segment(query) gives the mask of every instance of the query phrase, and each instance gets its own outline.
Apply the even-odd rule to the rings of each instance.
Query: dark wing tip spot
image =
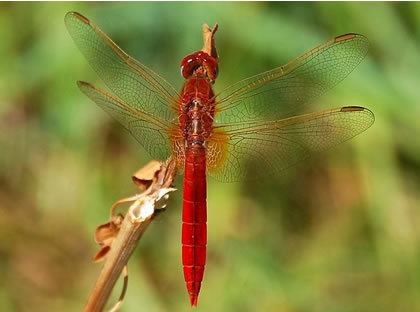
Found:
[[[341,35],[334,38],[334,42],[336,43],[338,42],[342,42],[350,40],[357,39],[363,41],[368,41],[367,37],[361,34],[353,33],[349,33],[347,34]]]
[[[342,112],[349,112],[362,111],[367,110],[363,107],[355,106],[345,106],[347,107],[343,107],[339,110]]]
[[[90,87],[91,85],[90,83],[83,81],[77,81],[77,85],[80,87]]]
[[[84,23],[89,25],[90,24],[90,20],[84,16],[77,12],[69,12],[66,14],[66,18],[70,17],[71,16],[72,16],[78,19]]]
[[[345,41],[351,39],[352,39],[357,36],[359,35],[352,33],[348,33],[350,34],[346,34],[338,36],[335,38],[335,42]]]
[[[375,120],[375,116],[373,112],[367,108],[358,106],[345,106],[347,107],[342,107],[340,110],[340,112],[363,112],[370,120],[368,128],[373,124]]]

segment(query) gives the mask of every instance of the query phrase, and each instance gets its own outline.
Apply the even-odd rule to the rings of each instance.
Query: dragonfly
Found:
[[[358,106],[347,106],[311,113],[299,113],[350,74],[368,52],[369,42],[363,35],[352,33],[336,37],[294,59],[287,64],[240,81],[216,94],[213,89],[218,73],[218,57],[215,46],[189,54],[181,62],[181,73],[185,81],[180,92],[163,78],[125,52],[91,21],[79,13],[69,12],[65,18],[65,23],[71,36],[92,67],[110,90],[106,91],[86,82],[78,81],[78,86],[83,93],[123,125],[154,159],[174,158],[180,172],[184,172],[183,185],[182,239],[182,260],[184,276],[191,305],[196,307],[203,277],[206,261],[207,229],[207,176],[211,176],[220,181],[227,182],[241,181],[250,178],[267,178],[303,161],[315,153],[327,150],[360,134],[374,124],[374,115],[369,109]],[[217,27],[211,29],[213,37]]]

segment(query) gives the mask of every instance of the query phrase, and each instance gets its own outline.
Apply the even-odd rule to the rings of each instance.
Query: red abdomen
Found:
[[[203,276],[206,259],[207,228],[206,193],[206,152],[204,146],[194,145],[187,148],[185,152],[184,191],[183,197],[182,236],[182,255],[184,276],[188,292],[190,297],[191,305],[196,306]]]

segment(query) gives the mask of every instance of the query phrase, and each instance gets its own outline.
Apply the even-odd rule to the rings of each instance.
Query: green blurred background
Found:
[[[63,18],[67,11],[78,11],[93,20],[125,50],[179,87],[182,83],[178,64],[184,56],[202,47],[201,24],[219,22],[217,44],[220,56],[220,78],[215,86],[217,90],[240,79],[278,66],[334,36],[350,32],[362,33],[371,40],[371,52],[357,70],[322,100],[326,108],[347,105],[364,105],[375,112],[376,121],[373,127],[355,139],[331,151],[318,155],[275,178],[255,183],[222,184],[210,179],[208,189],[208,262],[197,311],[420,311],[420,138],[420,5],[416,3],[351,3],[0,3],[0,311],[80,311],[102,265],[90,263],[97,248],[92,238],[95,227],[107,220],[109,207],[115,200],[136,193],[129,176],[149,159],[137,142],[114,121],[79,92],[74,82],[80,78],[103,86],[75,46],[64,26]],[[147,231],[129,264],[130,280],[127,296],[122,311],[191,311],[181,269],[181,191],[171,197],[168,210],[157,219]],[[116,300],[121,285],[120,281],[112,297]]]

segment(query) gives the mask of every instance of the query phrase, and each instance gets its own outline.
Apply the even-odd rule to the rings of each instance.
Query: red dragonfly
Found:
[[[313,153],[331,148],[363,132],[374,123],[374,115],[369,109],[356,106],[347,106],[315,113],[295,114],[342,80],[361,62],[368,50],[368,39],[358,34],[347,34],[332,39],[282,66],[238,82],[215,95],[212,87],[218,74],[217,54],[215,48],[208,51],[199,51],[185,57],[181,63],[181,74],[186,79],[180,94],[164,79],[120,49],[109,37],[87,18],[77,13],[71,12],[65,16],[65,23],[75,42],[93,68],[113,93],[106,91],[79,80],[78,85],[81,91],[122,124],[155,159],[165,159],[172,155],[177,161],[177,165],[184,173],[182,229],[182,256],[185,281],[192,306],[196,305],[205,267],[207,237],[206,178],[207,174],[223,182],[238,181],[248,177],[247,170],[251,168],[252,178],[263,177],[279,172],[303,160]]]

